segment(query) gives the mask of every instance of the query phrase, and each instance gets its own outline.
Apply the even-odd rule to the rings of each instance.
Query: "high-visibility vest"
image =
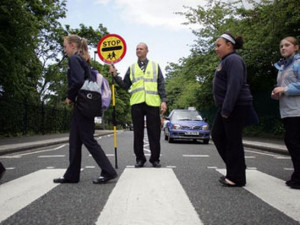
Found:
[[[159,107],[161,103],[161,100],[159,95],[158,94],[158,82],[157,84],[158,76],[158,64],[154,62],[150,61],[149,61],[144,73],[139,67],[138,63],[132,64],[130,68],[130,79],[132,83],[131,89],[131,93],[130,104],[131,105],[142,103],[144,102],[149,106]]]

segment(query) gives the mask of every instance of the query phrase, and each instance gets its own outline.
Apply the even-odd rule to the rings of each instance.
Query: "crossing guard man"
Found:
[[[160,113],[164,114],[167,109],[164,79],[160,68],[158,64],[147,59],[148,47],[145,43],[138,43],[136,50],[136,54],[138,58],[138,61],[129,67],[123,79],[117,75],[117,71],[114,66],[110,65],[110,72],[120,87],[127,90],[131,87],[131,96],[130,100],[132,121],[134,130],[134,152],[136,156],[136,161],[135,168],[143,167],[146,161],[143,149],[144,143],[143,144],[144,134],[144,118],[146,115],[146,124],[151,153],[151,155],[149,160],[153,167],[161,167],[160,160],[160,146],[161,128]]]

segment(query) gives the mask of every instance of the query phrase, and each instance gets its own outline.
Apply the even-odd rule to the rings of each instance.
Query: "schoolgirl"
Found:
[[[226,175],[221,177],[218,181],[225,186],[232,187],[238,187],[246,185],[246,167],[244,154],[244,150],[242,142],[242,132],[247,116],[253,107],[252,104],[252,97],[247,80],[247,72],[245,63],[235,50],[243,47],[243,40],[241,36],[236,38],[230,33],[224,33],[215,41],[215,50],[217,55],[221,60],[215,72],[213,83],[213,96],[218,107],[218,111],[212,129],[212,139],[220,155],[226,166]]]
[[[287,37],[282,39],[280,43],[280,52],[284,59],[276,63],[275,66],[278,70],[277,81],[277,87],[272,90],[271,97],[274,99],[279,100],[280,114],[283,121],[284,126],[285,130],[285,135],[284,140],[287,148],[291,156],[292,162],[294,167],[294,171],[292,174],[290,179],[286,181],[286,185],[292,188],[296,189],[300,189],[300,64],[299,45],[295,37]]]
[[[80,113],[76,107],[76,96],[83,84],[86,76],[91,71],[88,63],[90,59],[88,51],[87,40],[76,35],[70,35],[64,38],[64,50],[69,58],[68,62],[69,68],[67,73],[68,85],[68,89],[66,101],[66,104],[70,105],[75,103],[69,139],[69,166],[63,177],[52,180],[56,183],[77,183],[80,179],[81,159],[82,155],[81,154],[82,145],[83,143],[101,169],[100,177],[94,180],[93,183],[98,184],[106,183],[108,181],[117,177],[117,174],[101,147],[94,138],[95,127],[93,118],[86,118]]]

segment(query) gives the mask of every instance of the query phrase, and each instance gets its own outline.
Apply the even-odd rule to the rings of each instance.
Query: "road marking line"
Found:
[[[295,168],[284,168],[284,170],[291,171],[295,170],[293,169]]]
[[[247,170],[257,170],[257,168],[255,167],[247,167]]]
[[[291,157],[289,156],[277,156],[273,158],[280,159],[286,159],[291,160]]]
[[[65,169],[43,169],[24,176],[6,183],[1,184],[0,189],[1,189],[0,196],[0,222],[6,219],[10,216],[14,214],[26,206],[42,196],[58,185],[58,184],[53,183],[53,178],[61,176],[64,173]]]
[[[262,155],[270,156],[274,157],[278,156],[278,154],[274,154],[266,153],[258,151],[249,150],[245,150],[243,151],[248,152]]]
[[[170,166],[166,166],[166,168],[172,168],[170,169],[176,168],[176,166],[168,165]]]
[[[113,157],[115,155],[113,154],[106,154],[107,157]],[[92,155],[90,154],[87,156],[92,157]]]
[[[185,155],[185,154],[181,156],[186,157],[201,157],[205,158],[206,157],[211,157],[208,155]]]
[[[65,157],[65,155],[42,155],[38,156],[38,158],[56,158]]]
[[[142,225],[175,225],[201,225],[202,223],[195,210],[178,180],[172,169],[162,168],[146,168],[136,169],[126,168],[118,181],[100,215],[96,224],[107,225],[111,224],[118,225],[131,225],[135,224]]]
[[[147,152],[152,152],[148,149],[144,148],[143,150]]]
[[[54,169],[56,167],[52,166],[48,166],[48,167],[45,168],[47,169]]]
[[[245,156],[245,159],[255,159],[257,157],[253,156]]]
[[[19,156],[14,156],[16,155],[12,156],[8,155],[9,156],[0,156],[0,158],[7,159],[17,158],[21,158],[21,156],[17,155]]]
[[[257,170],[246,170],[247,184],[244,188],[264,201],[275,208],[284,213],[288,216],[299,222],[300,222],[300,194],[299,190],[295,190],[290,188],[286,186],[284,181],[275,177],[269,175],[261,172]],[[224,175],[226,171],[225,169],[218,169],[217,171]]]
[[[66,146],[68,144],[65,144],[61,145],[55,148],[48,149],[36,151],[25,153],[18,154],[9,156],[2,157],[5,158],[21,158],[23,156],[30,155],[34,154],[47,152],[51,151],[55,151],[60,149]]]
[[[97,167],[94,166],[85,166],[86,169],[93,169]]]
[[[213,166],[207,166],[208,169],[217,169],[219,167]]]
[[[6,170],[12,170],[16,168],[17,167],[6,167]]]
[[[135,166],[133,165],[127,165],[126,168],[135,168]]]

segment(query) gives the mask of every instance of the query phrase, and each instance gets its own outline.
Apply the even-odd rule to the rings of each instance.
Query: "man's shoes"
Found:
[[[288,186],[293,189],[300,189],[300,183],[295,182],[291,182]]]
[[[111,180],[116,178],[118,176],[116,173],[116,175],[109,177],[100,176],[100,177],[94,180],[93,179],[93,184],[104,184]]]
[[[294,182],[291,180],[289,180],[285,182],[286,185],[290,187]]]
[[[63,177],[59,177],[61,178],[57,178],[52,181],[55,183],[77,183],[80,181],[74,181],[66,179]]]
[[[286,185],[294,189],[300,189],[300,183],[298,182],[293,181],[295,180],[289,180],[285,182]]]
[[[145,162],[143,161],[137,161],[135,165],[135,168],[140,168],[144,166]]]
[[[161,166],[161,164],[157,161],[155,161],[152,163],[153,167],[158,168],[162,167]]]

